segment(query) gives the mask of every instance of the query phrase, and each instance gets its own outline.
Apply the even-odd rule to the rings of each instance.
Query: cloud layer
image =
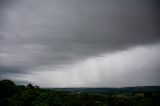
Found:
[[[109,1],[103,0],[99,1],[95,0],[67,0],[69,1],[61,0],[26,0],[14,0],[16,1],[1,0],[0,3],[0,77],[4,77],[9,74],[16,74],[31,73],[34,69],[52,66],[54,71],[58,68],[63,68],[67,65],[88,59],[97,57],[102,54],[115,53],[120,50],[124,50],[135,47],[135,46],[152,44],[156,43],[160,41],[159,30],[159,12],[158,1],[146,1],[144,0],[140,1],[136,0],[132,1],[118,1]],[[35,71],[40,72],[40,69]]]
[[[157,57],[160,51],[160,44],[156,44],[158,45],[142,46],[141,46],[126,50],[110,54],[103,54],[99,57],[96,57],[84,60],[66,67],[55,70],[53,66],[46,67],[44,68],[36,69],[31,73],[33,74],[22,74],[20,78],[18,74],[11,74],[7,77],[14,78],[12,79],[17,80],[26,81],[34,83],[43,87],[117,87],[132,86],[136,86],[159,85],[160,83],[159,79],[160,73],[159,69],[160,57]],[[42,70],[38,72],[36,70]]]

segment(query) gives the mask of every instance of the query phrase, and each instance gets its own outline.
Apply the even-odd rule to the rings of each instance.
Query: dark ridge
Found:
[[[75,92],[73,93],[77,92],[79,92],[83,93],[81,92],[94,93],[126,93],[124,92],[129,93],[144,92],[149,92],[160,91],[160,86],[139,86],[135,87],[129,87],[115,88],[45,88],[43,89],[48,89],[53,90],[60,91]]]

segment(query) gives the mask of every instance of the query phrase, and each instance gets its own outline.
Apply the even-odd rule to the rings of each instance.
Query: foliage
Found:
[[[32,84],[28,84],[27,86],[19,85],[15,85],[12,81],[8,80],[1,80],[0,83],[0,106],[160,106],[160,101],[159,103],[160,97],[160,92],[158,91],[150,91],[152,92],[147,91],[143,92],[144,91],[138,92],[132,92],[126,93],[128,92],[118,93],[100,93],[76,92],[68,92],[60,91],[49,89],[41,89],[37,86],[33,86]]]

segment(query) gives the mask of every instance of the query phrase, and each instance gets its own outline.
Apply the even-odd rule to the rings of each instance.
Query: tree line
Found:
[[[83,92],[79,93],[73,92],[59,91],[48,89],[43,89],[38,86],[35,86],[29,83],[29,84],[25,86],[23,85],[16,85],[13,81],[9,80],[1,80],[0,83],[0,106],[160,106],[160,101],[159,103],[160,97],[160,93],[159,91],[153,92],[144,92],[124,93],[91,93]]]

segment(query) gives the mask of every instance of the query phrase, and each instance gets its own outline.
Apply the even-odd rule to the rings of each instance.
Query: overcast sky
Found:
[[[160,2],[156,0],[83,0],[0,0],[0,79],[5,79],[3,78],[11,79],[19,83],[31,82],[43,87],[114,87],[135,86],[156,85],[160,85],[160,54],[160,20],[159,22],[160,14]]]

